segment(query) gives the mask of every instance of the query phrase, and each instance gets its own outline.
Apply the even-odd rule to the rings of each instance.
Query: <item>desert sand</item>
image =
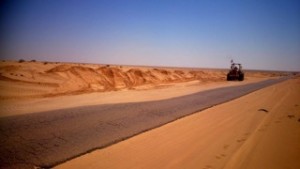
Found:
[[[103,149],[95,151],[55,167],[60,169],[75,168],[150,168],[188,168],[215,169],[219,168],[232,169],[263,169],[270,168],[275,169],[290,168],[295,169],[300,167],[300,78],[289,80],[260,90],[237,99],[208,109],[165,125]]]
[[[0,136],[2,143],[0,147],[0,162],[4,167],[21,168],[32,168],[32,165],[44,168],[48,168],[95,150],[107,147],[111,145],[142,133],[149,130],[162,126],[173,121],[219,104],[224,103],[258,90],[284,81],[291,77],[282,77],[284,78],[270,79],[255,83],[238,86],[224,87],[195,93],[178,97],[163,100],[142,102],[110,104],[102,105],[86,106],[55,110],[44,112],[5,117],[0,118]]]
[[[284,72],[250,71],[246,71],[246,77],[244,82],[226,82],[225,78],[228,70],[216,69],[202,69],[158,67],[132,66],[107,65],[49,62],[25,61],[1,61],[0,66],[0,117],[38,112],[91,105],[132,102],[136,102],[158,100],[176,97],[214,88],[254,83],[269,78],[276,78],[285,74]]]
[[[61,168],[205,168],[253,168],[252,164],[257,168],[271,165],[276,167],[281,166],[300,166],[294,160],[299,157],[299,111],[297,100],[299,100],[299,79],[292,79],[284,83],[266,88],[241,98],[206,110],[168,124],[161,127],[139,135],[109,147],[90,153],[56,167]],[[221,87],[236,86],[263,81],[267,79],[282,77],[287,72],[254,71],[246,71],[245,81],[239,82],[227,82],[225,78],[228,70],[218,69],[205,69],[111,65],[26,61],[1,61],[0,66],[0,118],[4,117],[25,114],[36,113],[45,111],[88,106],[121,103],[152,101],[174,98]],[[282,165],[274,164],[267,164],[275,158]],[[276,123],[283,128],[273,128],[274,118]],[[286,154],[283,158],[274,154]],[[282,136],[286,145],[282,145]],[[283,109],[290,111],[278,112]],[[273,143],[272,138],[279,142]],[[281,148],[274,150],[273,146]],[[273,98],[282,98],[282,100],[275,99]],[[262,144],[260,140],[265,140]],[[266,163],[261,159],[266,159]]]

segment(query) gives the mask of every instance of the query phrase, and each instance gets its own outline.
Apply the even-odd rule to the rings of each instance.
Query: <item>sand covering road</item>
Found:
[[[300,78],[289,80],[279,84],[271,86],[230,102],[211,108],[168,124],[124,141],[104,149],[96,151],[73,160],[56,167],[61,169],[72,168],[150,168],[185,168],[216,169],[220,168],[231,169],[263,169],[270,168],[275,169],[290,168],[295,169],[300,167]]]

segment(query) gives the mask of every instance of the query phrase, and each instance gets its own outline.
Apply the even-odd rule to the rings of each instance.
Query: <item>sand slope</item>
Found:
[[[124,89],[128,89],[149,88],[165,84],[183,82],[195,80],[204,80],[206,79],[212,81],[224,80],[225,71],[217,71],[212,73],[216,76],[210,76],[211,72],[205,72],[198,70],[182,70],[163,68],[130,67],[122,66],[99,65],[83,64],[59,63],[24,62],[7,62],[0,62],[0,85],[2,89],[0,98],[5,99],[23,97],[50,96],[82,93],[91,92],[97,92],[112,91]]]
[[[241,82],[228,82],[224,79],[228,70],[212,69],[174,68],[154,67],[128,66],[68,63],[59,63],[27,61],[28,62],[2,61],[0,64],[0,117],[21,114],[38,112],[75,107],[104,104],[147,101],[164,99],[186,95],[197,92],[214,88],[252,83],[271,78],[276,78],[287,73],[278,72],[256,71],[245,71],[246,75],[245,81]]]
[[[186,168],[215,169],[219,168],[234,169],[261,169],[270,168],[275,169],[290,168],[295,169],[300,167],[300,78],[287,81],[255,92],[241,98],[206,110],[168,124],[164,126],[142,134],[109,147],[101,150],[96,151],[73,160],[56,167],[57,168],[148,168]]]
[[[155,88],[159,86],[194,81],[196,80],[200,82],[213,82],[224,81],[226,76],[227,70],[190,69],[178,68],[149,67],[105,65],[88,64],[66,63],[37,62],[35,61],[26,62],[6,61],[2,61],[0,64],[0,99],[13,99],[39,97],[47,97],[51,96],[77,94],[96,92],[100,92],[115,91],[133,89],[144,89]],[[246,77],[268,77],[281,75],[280,73],[268,72],[249,72]]]

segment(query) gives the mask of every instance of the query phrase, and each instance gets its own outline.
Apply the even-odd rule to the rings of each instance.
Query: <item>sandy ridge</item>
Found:
[[[84,64],[68,63],[34,62],[30,62],[2,61],[0,64],[0,99],[17,99],[38,98],[62,95],[70,95],[95,92],[101,92],[127,90],[144,89],[154,88],[158,86],[169,85],[176,83],[188,82],[196,80],[200,82],[217,82],[224,81],[228,70],[216,69],[175,68],[153,67],[125,66],[109,65]],[[270,77],[279,76],[285,73],[280,72],[254,72],[248,71],[246,78],[251,77]]]
[[[165,84],[191,81],[196,80],[219,81],[224,79],[226,73],[225,71],[205,72],[201,70],[190,70],[163,68],[129,67],[120,66],[102,65],[68,64],[58,63],[47,63],[46,65],[38,62],[27,62],[23,63],[13,62],[1,63],[0,64],[0,82],[2,83],[3,91],[0,95],[2,99],[8,99],[22,97],[54,96],[58,95],[77,94],[88,92],[99,92],[120,90],[124,89],[147,88]],[[13,93],[13,91],[27,84],[27,88],[35,89],[35,93],[23,87],[23,93]],[[213,74],[216,76],[209,76]],[[12,91],[9,93],[6,91]]]

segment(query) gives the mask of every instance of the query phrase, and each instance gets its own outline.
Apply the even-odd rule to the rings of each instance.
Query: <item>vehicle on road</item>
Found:
[[[234,63],[232,59],[231,63],[231,67],[230,70],[227,74],[227,81],[231,81],[236,80],[243,81],[244,79],[244,73],[242,69],[242,65],[239,63]]]

